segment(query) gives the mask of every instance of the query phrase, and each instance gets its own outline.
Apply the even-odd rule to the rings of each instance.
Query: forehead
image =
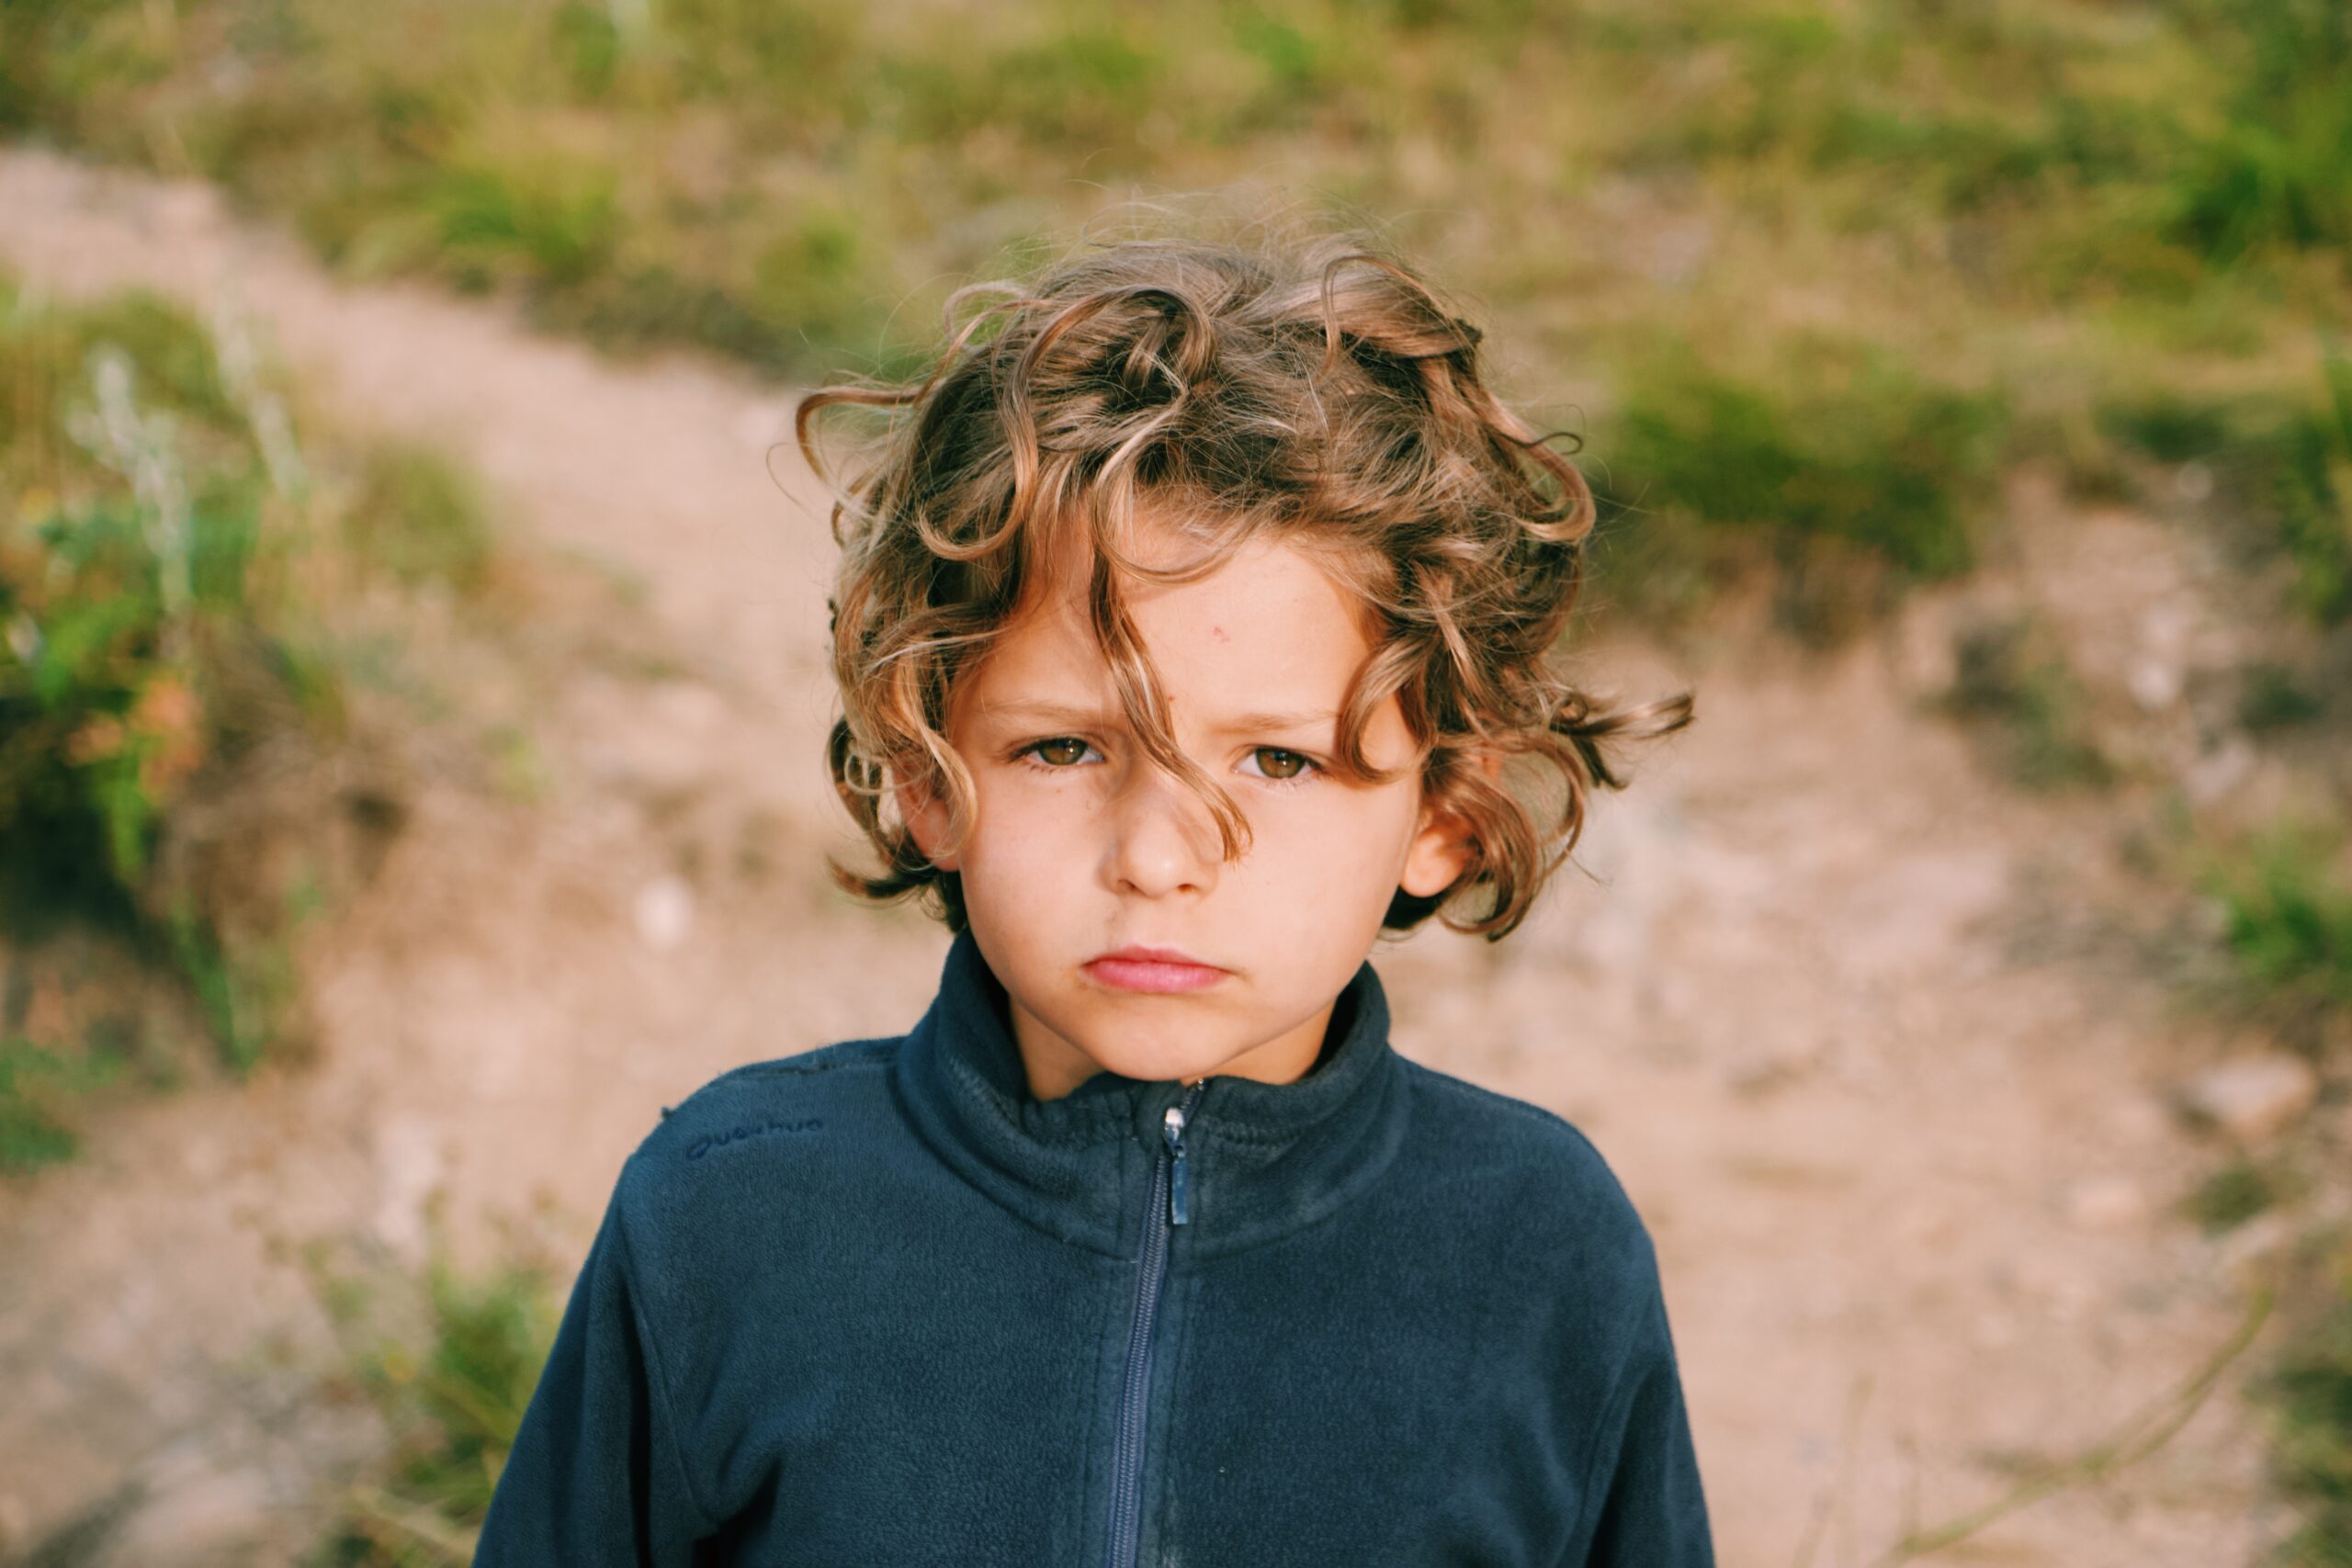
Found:
[[[1339,581],[1323,552],[1261,536],[1246,541],[1212,571],[1182,582],[1123,580],[1122,597],[1170,706],[1177,714],[1206,722],[1241,713],[1333,713],[1370,649],[1364,605],[1355,592]],[[1091,551],[1069,551],[1044,574],[1024,612],[1004,628],[979,666],[958,687],[956,709],[975,721],[1013,704],[1051,704],[1117,713],[1114,671],[1092,631],[1087,588]],[[1159,525],[1141,525],[1132,549],[1148,566],[1176,565],[1199,547]]]

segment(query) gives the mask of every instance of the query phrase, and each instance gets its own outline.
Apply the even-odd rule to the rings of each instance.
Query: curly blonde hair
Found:
[[[1690,693],[1625,708],[1600,705],[1550,667],[1582,579],[1595,502],[1579,469],[1487,390],[1477,358],[1481,335],[1406,265],[1373,245],[1329,235],[1297,243],[1152,239],[1101,244],[1025,283],[974,285],[950,301],[948,344],[927,374],[905,383],[832,386],[805,396],[795,412],[799,446],[821,475],[814,419],[841,404],[889,411],[890,423],[836,495],[831,527],[843,551],[831,603],[832,662],[845,708],[830,735],[829,761],[839,795],[887,864],[877,875],[831,865],[842,887],[871,899],[922,896],[954,931],[967,923],[957,876],[928,860],[892,804],[894,777],[945,805],[951,847],[971,829],[971,777],[943,734],[953,687],[1031,604],[1058,541],[1087,546],[1091,622],[1138,747],[1207,803],[1229,860],[1245,852],[1250,828],[1233,801],[1173,740],[1167,704],[1121,593],[1124,579],[1182,580],[1203,575],[1254,537],[1308,548],[1361,602],[1377,636],[1342,707],[1334,774],[1374,784],[1390,778],[1363,753],[1365,722],[1394,694],[1416,742],[1427,797],[1464,823],[1473,853],[1452,886],[1431,897],[1396,892],[1385,925],[1404,931],[1443,908],[1446,925],[1498,940],[1524,919],[1540,886],[1576,845],[1594,788],[1624,786],[1602,743],[1663,735],[1690,721]],[[1146,505],[1201,547],[1182,567],[1148,568],[1124,547]],[[1484,758],[1548,764],[1565,787],[1547,822]]]

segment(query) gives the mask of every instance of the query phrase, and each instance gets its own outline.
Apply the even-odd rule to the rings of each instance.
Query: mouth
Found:
[[[1096,982],[1115,989],[1159,993],[1193,991],[1213,986],[1227,975],[1227,970],[1194,959],[1176,949],[1130,946],[1090,959],[1081,967]]]

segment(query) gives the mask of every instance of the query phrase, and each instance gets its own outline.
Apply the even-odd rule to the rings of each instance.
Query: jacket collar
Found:
[[[1018,1216],[1070,1244],[1123,1257],[1141,1241],[1165,1110],[1183,1099],[1188,1086],[1178,1080],[1141,1080],[1102,1069],[1065,1097],[1041,1101],[1033,1097],[1008,1021],[1006,996],[967,931],[957,936],[946,954],[938,995],[897,1054],[893,1078],[919,1134],[953,1169]],[[1191,1219],[1174,1236],[1173,1262],[1236,1251],[1313,1224],[1359,1192],[1383,1171],[1402,1142],[1408,1101],[1402,1063],[1387,1039],[1389,1017],[1382,985],[1367,961],[1339,995],[1322,1056],[1302,1078],[1282,1085],[1219,1074],[1205,1080],[1185,1125]]]

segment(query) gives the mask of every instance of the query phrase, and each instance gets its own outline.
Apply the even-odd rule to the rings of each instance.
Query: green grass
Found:
[[[2290,568],[2290,598],[2296,608],[2323,628],[2352,621],[2352,359],[2330,352],[2322,360],[2314,391],[2277,392],[2218,400],[2160,391],[2107,404],[2098,412],[2105,434],[2132,452],[2165,464],[2199,464],[2212,478],[2244,532],[2256,537],[2262,551],[2281,556]]]
[[[2005,412],[1998,397],[1965,394],[1925,382],[1883,355],[1816,340],[1790,344],[1789,356],[1806,369],[1778,388],[1718,372],[1686,348],[1664,349],[1628,369],[1616,409],[1594,445],[1606,457],[1597,489],[1619,517],[1636,510],[1643,526],[1663,526],[1695,540],[1702,558],[1736,571],[1758,555],[1779,563],[1783,624],[1810,641],[1832,642],[1871,614],[1891,585],[1957,576],[1974,564],[1968,514],[1987,491]]]
[[[443,583],[461,594],[477,592],[489,586],[493,558],[488,504],[472,475],[435,450],[410,444],[386,443],[370,446],[358,458],[356,489],[341,516],[343,543],[355,558],[409,587]]]
[[[2218,261],[2233,262],[2269,247],[2307,250],[2352,244],[2352,14],[2335,0],[2212,0],[2187,8],[2200,41],[2211,46],[2230,85],[2218,122],[2192,136],[2175,180],[2166,220],[2170,232]]]
[[[0,1175],[21,1173],[72,1158],[78,1147],[74,1107],[81,1099],[115,1082],[119,1074],[120,1057],[104,1048],[64,1054],[19,1039],[0,1039]]]
[[[2301,1196],[2304,1184],[2300,1177],[2278,1161],[2243,1157],[2232,1160],[2206,1175],[2188,1195],[2181,1207],[2186,1215],[2209,1234],[2216,1235],[2232,1230],[2279,1204]]]
[[[2300,1568],[2340,1568],[2352,1562],[2352,1240],[2340,1232],[2312,1237],[2301,1250],[2295,1291],[2290,1300],[2289,1332],[2270,1364],[2252,1387],[2267,1412],[2273,1472],[2286,1491],[2307,1509],[2304,1523],[2272,1561]]]
[[[2119,386],[2137,399],[2303,395],[2314,332],[2344,331],[2352,213],[2352,69],[2334,0],[1993,0],[1927,6],[1909,0],[1600,0],[1581,4],[1191,0],[1112,11],[1060,0],[988,7],[833,6],[805,0],[27,0],[0,21],[0,127],[222,183],[357,276],[408,271],[516,297],[537,321],[624,350],[690,343],[796,378],[846,368],[902,371],[933,341],[935,308],[950,286],[1052,250],[1120,198],[1258,181],[1368,211],[1490,316],[1537,393],[1582,383],[1600,390],[1591,460],[1649,512],[1615,553],[1627,603],[1694,604],[1743,561],[1777,561],[1786,620],[1804,636],[1834,637],[1913,581],[1967,569],[1990,466],[2043,446],[2079,446]],[[2298,563],[2298,601],[2324,619],[2347,613],[2339,440],[2283,438],[2258,505]],[[1704,241],[1662,271],[1659,224],[1696,225]],[[1841,389],[1811,359],[1821,342],[1855,374]]]
[[[2312,681],[2293,670],[2269,663],[2256,663],[2241,671],[2243,685],[2237,710],[2238,722],[2256,735],[2298,728],[2314,723],[2327,712],[2325,701]]]
[[[2223,941],[2245,994],[2288,1021],[2306,1026],[2320,1019],[2352,1010],[2352,864],[2346,863],[2342,827],[2322,822],[2276,824],[2230,852],[2209,852],[2199,881],[2223,908]]]
[[[385,1424],[390,1444],[370,1472],[343,1489],[337,1520],[310,1561],[314,1568],[418,1568],[465,1564],[552,1342],[562,1305],[550,1269],[540,1260],[514,1258],[478,1273],[452,1264],[435,1231],[435,1247],[420,1282],[390,1270],[335,1275],[313,1257],[312,1269],[344,1350],[340,1392],[367,1400]]]
[[[2255,1021],[2275,1039],[2319,1057],[2323,1074],[2334,1069],[2324,1052],[2352,1014],[2352,860],[2340,819],[2276,819],[2264,829],[2222,840],[2189,840],[2179,863],[2196,888],[2217,904],[2223,976],[2219,986],[2199,982],[2208,1002],[2240,1024]],[[2304,1222],[2282,1260],[2284,1337],[2247,1391],[2264,1413],[2272,1472],[2280,1487],[2307,1509],[2295,1534],[2262,1561],[2299,1568],[2342,1568],[2352,1563],[2352,1240],[2338,1224]],[[2181,1204],[2183,1213],[2217,1235],[2342,1179],[2326,1162],[2335,1155],[2324,1131],[2308,1127],[2270,1148],[2222,1165],[2203,1177]]]
[[[2086,698],[2043,626],[2028,616],[1996,620],[1966,627],[1956,641],[1954,682],[1941,699],[1945,710],[1976,723],[2007,773],[2020,787],[2038,792],[2108,784],[2115,778],[2115,768],[2098,746],[2086,718]]]

